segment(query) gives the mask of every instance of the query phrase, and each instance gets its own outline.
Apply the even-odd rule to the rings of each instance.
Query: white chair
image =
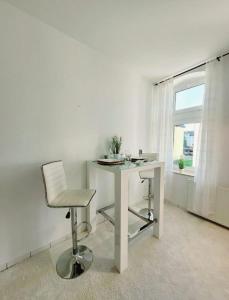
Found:
[[[148,195],[145,197],[144,198],[148,200],[148,208],[144,208],[139,211],[139,214],[143,216],[145,218],[152,221],[154,217],[153,218],[152,200],[154,196],[153,193],[153,186],[154,172],[153,170],[151,171],[147,171],[139,172],[139,175],[142,180],[142,184],[145,180],[148,180]],[[141,156],[143,158],[148,162],[158,160],[159,155],[157,154],[159,153],[142,153]]]
[[[66,279],[71,279],[79,276],[87,270],[88,270],[92,263],[93,259],[93,253],[89,248],[83,245],[78,245],[77,236],[77,207],[87,207],[92,199],[96,192],[95,190],[84,189],[72,190],[67,188],[66,178],[62,161],[54,161],[41,166],[44,184],[47,206],[53,208],[69,208],[69,212],[67,213],[66,218],[71,218],[72,241],[73,245],[72,247],[61,254],[56,265],[56,269],[59,276]]]

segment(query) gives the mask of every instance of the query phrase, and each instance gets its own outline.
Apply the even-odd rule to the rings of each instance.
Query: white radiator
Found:
[[[211,220],[223,225],[229,227],[229,188],[227,187],[218,186],[217,191],[216,206],[216,210],[214,216],[212,216]],[[195,183],[191,180],[187,180],[187,209],[188,211],[196,213],[192,208],[193,196],[195,187]]]

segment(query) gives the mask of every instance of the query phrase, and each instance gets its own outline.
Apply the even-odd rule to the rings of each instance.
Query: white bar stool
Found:
[[[153,188],[152,190],[154,175],[154,171],[146,171],[142,172],[139,172],[139,175],[142,180],[142,184],[145,180],[148,180],[148,195],[145,197],[144,198],[148,200],[148,208],[144,208],[139,211],[139,214],[145,218],[152,221],[154,219],[152,205],[152,201],[154,197],[153,192]],[[148,162],[158,160],[158,153],[142,153],[141,156],[143,158]]]
[[[77,208],[87,207],[92,199],[96,192],[95,190],[84,189],[72,190],[67,188],[66,178],[62,161],[54,161],[43,165],[41,167],[44,183],[47,206],[53,208],[69,208],[69,212],[67,213],[66,218],[71,218],[72,241],[73,245],[72,247],[61,254],[57,261],[56,268],[57,273],[61,278],[70,279],[78,277],[90,268],[93,260],[93,252],[87,247],[83,245],[78,245],[77,234]]]

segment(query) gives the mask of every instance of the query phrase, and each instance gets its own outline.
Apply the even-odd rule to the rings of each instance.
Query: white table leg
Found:
[[[154,223],[153,228],[153,235],[158,238],[160,238],[163,233],[163,220],[164,200],[164,166],[157,168],[154,169],[154,216],[157,220],[157,223]]]
[[[86,217],[88,222],[91,224],[92,228],[92,232],[94,232],[96,229],[96,219],[97,201],[97,194],[95,194],[95,195],[91,201],[89,206],[87,208],[87,215]],[[97,173],[95,168],[88,163],[87,164],[87,188],[90,189],[96,189],[96,175]]]
[[[116,173],[115,176],[115,265],[119,272],[123,272],[128,266],[128,174]]]

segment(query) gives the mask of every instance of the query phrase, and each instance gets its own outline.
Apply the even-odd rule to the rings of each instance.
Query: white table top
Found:
[[[160,161],[155,161],[142,163],[141,165],[138,165],[134,163],[128,163],[128,162],[122,165],[109,166],[105,165],[98,164],[97,161],[88,161],[88,164],[94,167],[105,170],[112,173],[125,173],[138,172],[150,170],[157,168],[164,167],[164,162]]]

